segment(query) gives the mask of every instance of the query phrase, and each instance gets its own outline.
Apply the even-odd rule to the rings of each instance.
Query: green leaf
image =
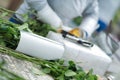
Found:
[[[43,75],[44,73],[40,71],[40,70],[36,68],[32,68],[31,71],[33,73],[36,75]]]
[[[17,28],[20,30],[24,30],[25,31],[32,32],[29,28],[27,23],[25,23]]]
[[[94,76],[92,75],[91,75],[86,79],[89,80],[96,80]]]
[[[74,72],[75,71],[69,70],[65,72],[65,76],[67,77],[71,77],[76,75],[76,73]]]
[[[69,61],[69,69],[73,70],[74,71],[78,70],[76,69],[76,65],[73,61]]]
[[[51,70],[52,69],[46,68],[42,70],[45,74],[49,74]]]
[[[23,14],[21,15],[26,22],[29,18],[28,14]]]
[[[3,38],[0,37],[0,45],[5,47],[6,45],[3,39]]]
[[[78,27],[80,25],[83,19],[81,16],[79,16],[73,19],[73,21]]]
[[[65,80],[64,75],[60,75],[62,76],[57,77],[55,80]]]
[[[13,38],[12,34],[8,33],[7,32],[4,36],[4,39],[8,40],[13,39]]]
[[[64,63],[64,60],[60,60],[57,62],[61,65],[65,64]]]
[[[13,35],[17,35],[17,33],[15,29],[16,28],[9,27],[8,29],[10,34],[11,32]]]
[[[3,12],[5,13],[2,13],[1,17],[6,17],[8,14],[8,12]]]

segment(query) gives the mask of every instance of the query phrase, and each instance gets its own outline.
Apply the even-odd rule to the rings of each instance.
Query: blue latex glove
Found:
[[[14,22],[13,23],[22,25],[24,23],[22,21],[17,18],[15,14],[9,19],[10,22]]]
[[[97,32],[100,32],[106,29],[107,28],[107,24],[103,21],[99,19],[98,23],[100,26],[97,30]]]

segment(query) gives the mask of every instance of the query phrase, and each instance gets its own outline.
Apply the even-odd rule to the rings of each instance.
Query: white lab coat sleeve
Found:
[[[37,11],[37,15],[38,19],[39,20],[43,22],[51,25],[51,27],[52,25],[54,29],[57,29],[61,27],[62,26],[62,22],[60,18],[58,16],[52,9],[49,5],[47,1],[48,0],[26,0],[30,7],[31,7]]]
[[[84,10],[82,15],[83,15],[83,20],[81,24],[79,27],[80,29],[82,29],[83,31],[87,32],[87,37],[90,37],[92,33],[97,29],[98,26],[97,26],[97,22],[98,22],[98,15],[99,15],[98,4],[97,0],[92,0],[91,3],[88,3],[88,5],[87,6],[86,9]],[[89,1],[88,2],[89,2]]]
[[[29,6],[37,11],[39,11],[43,9],[47,4],[47,0],[23,0],[27,2]]]
[[[23,15],[28,13],[30,9],[30,7],[25,0],[24,1],[16,11],[15,13],[17,14],[15,14],[17,18],[21,20],[23,22],[27,21],[26,20],[23,16]]]

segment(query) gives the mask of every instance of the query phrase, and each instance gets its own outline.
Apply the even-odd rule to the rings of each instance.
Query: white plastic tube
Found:
[[[39,36],[32,33],[28,33],[28,32],[21,31],[21,36],[20,41],[16,50],[24,53],[28,55],[33,56],[39,58],[45,59],[48,60],[52,60],[59,59],[63,56],[64,50],[64,46],[62,44],[52,40]]]

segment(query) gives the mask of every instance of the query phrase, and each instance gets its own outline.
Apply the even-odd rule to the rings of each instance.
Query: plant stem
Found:
[[[10,13],[15,13],[15,11],[9,10],[2,7],[0,7],[0,10]]]

